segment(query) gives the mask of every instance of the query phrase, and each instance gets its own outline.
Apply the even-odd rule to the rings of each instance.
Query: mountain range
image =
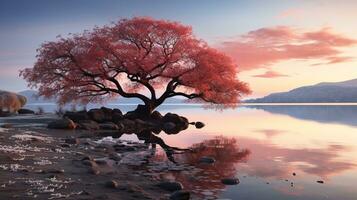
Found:
[[[325,82],[319,83],[315,85],[301,87],[285,92],[273,93],[261,98],[245,100],[244,103],[346,103],[357,102],[357,79],[354,79],[341,82]]]

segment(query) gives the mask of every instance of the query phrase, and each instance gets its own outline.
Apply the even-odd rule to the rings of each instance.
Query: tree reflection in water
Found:
[[[163,149],[166,154],[157,154],[151,158],[154,160],[165,160],[165,157],[178,165],[191,166],[190,170],[169,171],[166,173],[162,173],[160,178],[163,179],[175,180],[181,182],[187,190],[189,190],[199,196],[202,195],[217,196],[220,191],[226,186],[221,183],[221,178],[231,177],[235,177],[237,173],[236,166],[239,163],[247,161],[250,154],[250,150],[240,148],[236,139],[220,136],[193,145],[188,149],[183,149],[175,147],[172,147],[166,144],[163,139],[155,135],[150,131],[146,131],[136,135],[140,140],[144,140],[147,143],[151,143],[154,149],[158,143]],[[217,161],[212,164],[199,163],[199,159],[205,156],[208,156],[213,158]]]

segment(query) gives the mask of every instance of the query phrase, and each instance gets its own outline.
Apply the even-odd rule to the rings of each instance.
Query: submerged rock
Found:
[[[77,123],[84,120],[89,120],[89,117],[86,111],[72,112],[67,111],[63,116],[64,117],[66,117]]]
[[[100,128],[99,124],[95,121],[91,120],[84,120],[80,121],[78,125],[78,129],[91,130],[99,130]]]
[[[74,129],[76,128],[76,124],[71,120],[67,118],[62,118],[64,119],[60,119],[50,122],[47,127],[50,129]]]
[[[18,114],[34,114],[36,113],[32,110],[28,109],[22,109],[24,108],[18,110]]]
[[[236,185],[240,183],[239,179],[237,178],[224,178],[226,179],[222,179],[221,182],[226,185]]]
[[[162,189],[173,192],[174,191],[181,190],[183,189],[183,185],[179,182],[169,181],[164,181],[166,182],[162,182],[156,185]]]

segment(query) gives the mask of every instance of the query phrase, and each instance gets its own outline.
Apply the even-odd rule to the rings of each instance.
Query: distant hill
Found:
[[[350,80],[341,82],[323,82],[315,85],[309,86],[300,87],[287,92],[273,93],[269,95],[262,98],[250,99],[243,102],[248,103],[336,103],[357,102],[357,79]]]
[[[34,90],[27,90],[17,93],[24,96],[27,98],[27,104],[42,103],[56,103],[56,99],[47,99],[38,96],[38,92]],[[142,104],[143,102],[138,99],[134,98],[128,99],[130,98],[118,98],[118,99],[107,102],[110,104]],[[185,103],[185,99],[181,98],[169,98],[163,103],[168,104],[180,104]]]

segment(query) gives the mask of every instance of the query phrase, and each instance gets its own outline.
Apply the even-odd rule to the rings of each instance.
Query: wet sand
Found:
[[[71,199],[168,199],[170,193],[161,189],[156,186],[159,180],[152,175],[134,166],[139,166],[147,163],[150,150],[148,144],[121,140],[103,139],[94,135],[89,131],[49,130],[43,126],[54,116],[47,116],[2,118],[2,122],[11,123],[13,128],[0,128],[0,199],[58,199],[62,198]],[[138,159],[137,153],[141,154],[141,159]]]

